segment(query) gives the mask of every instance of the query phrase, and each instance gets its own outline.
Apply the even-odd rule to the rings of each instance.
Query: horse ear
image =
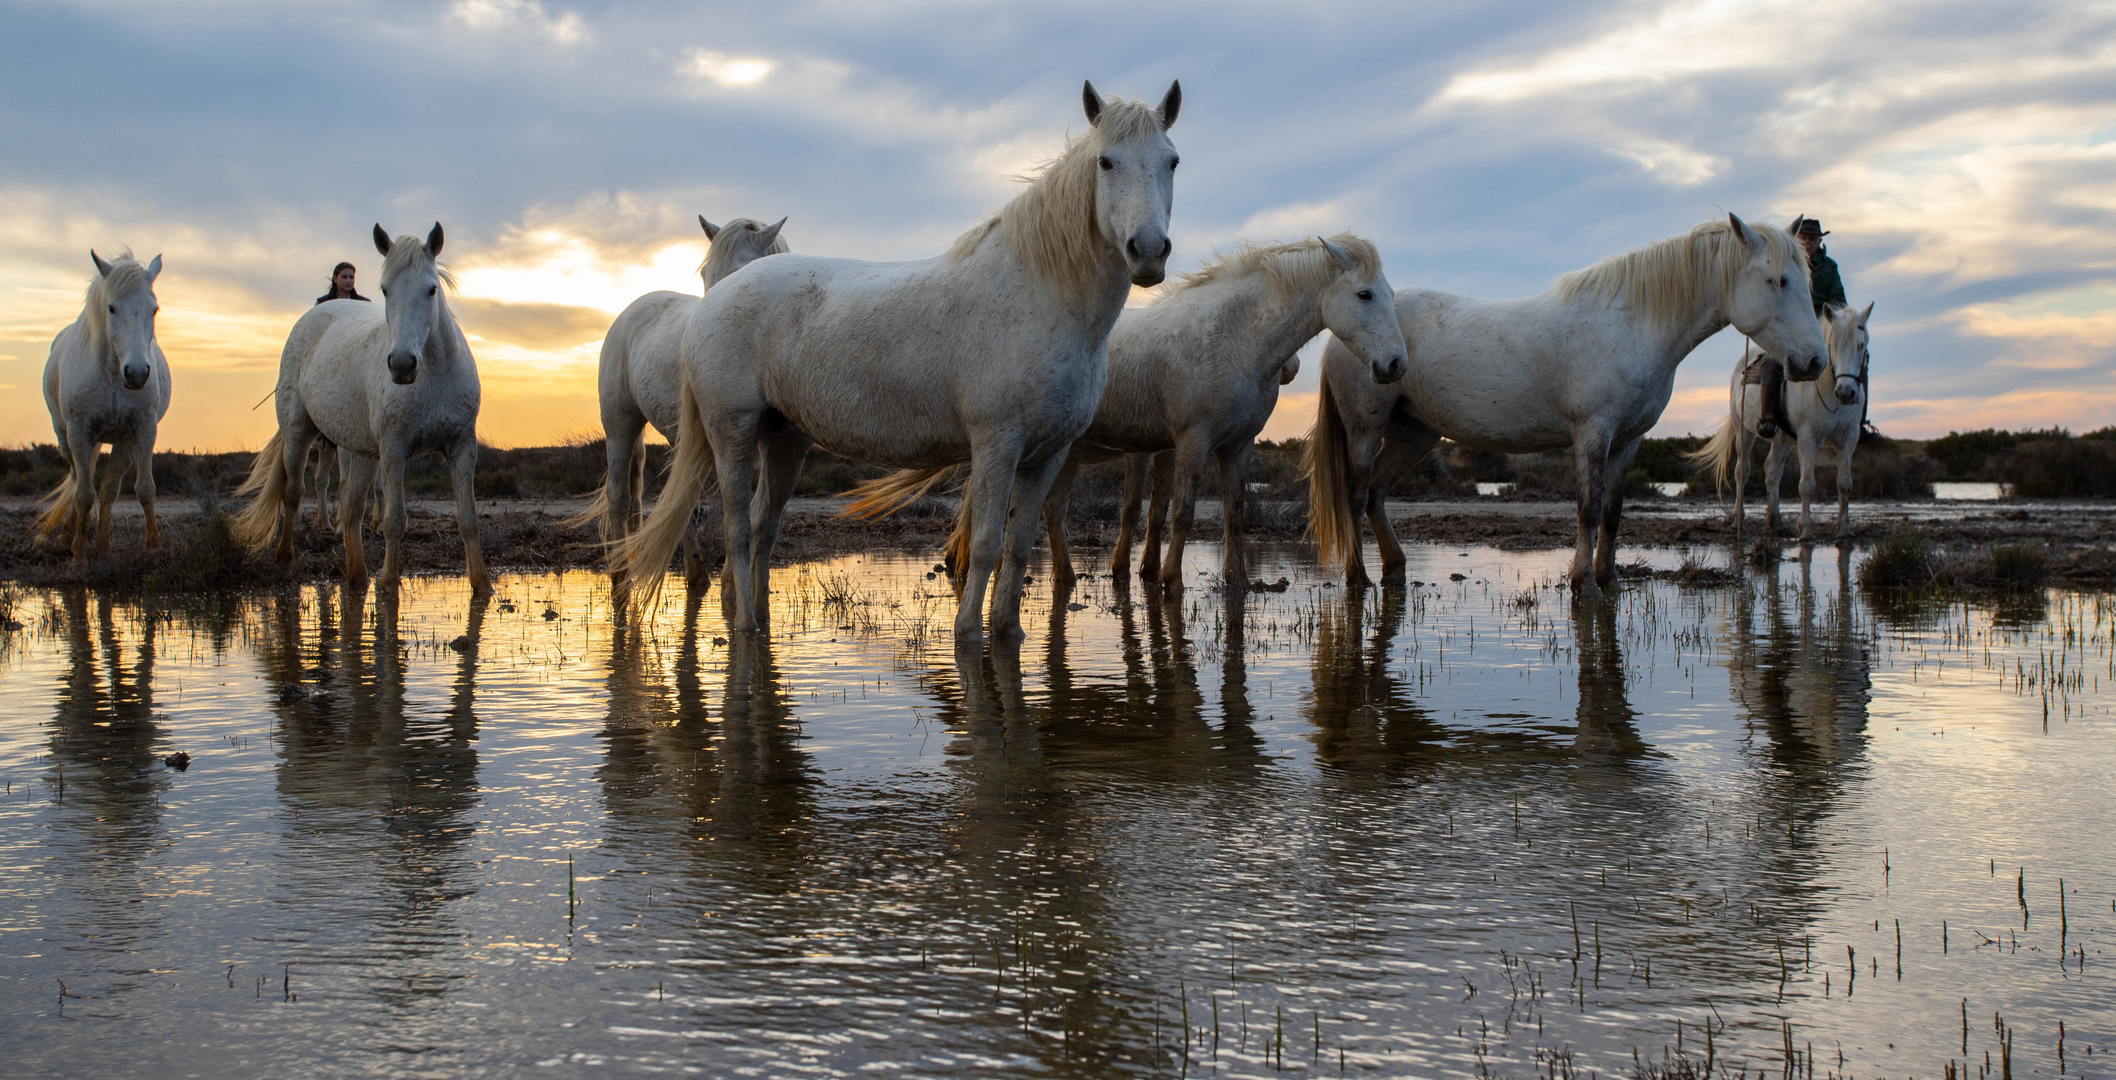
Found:
[[[778,221],[763,229],[758,238],[760,243],[768,248],[775,243],[783,226],[788,219],[783,217]]]
[[[437,258],[443,248],[444,238],[443,226],[437,221],[426,239],[425,248],[429,258]]]
[[[721,227],[713,224],[701,214],[698,217],[699,224],[710,241],[716,240]]]
[[[151,261],[146,269],[147,280],[150,285],[155,281],[162,269],[162,256],[158,253]]]
[[[1874,302],[1869,302],[1865,309],[1859,314],[1859,325],[1863,328],[1866,326],[1875,306]]]
[[[1764,243],[1762,237],[1736,215],[1730,212],[1728,215],[1730,227],[1743,241],[1751,251],[1760,250]]]
[[[1083,87],[1083,102],[1085,114],[1090,124],[1095,124],[1098,120],[1103,107],[1102,100],[1090,81],[1084,80]]]
[[[107,277],[112,266],[91,249],[91,258],[98,271],[99,276]]]
[[[1344,250],[1326,238],[1319,236],[1317,238],[1323,249],[1328,253],[1340,273],[1352,269],[1354,262],[1350,255]]]
[[[385,256],[389,255],[392,245],[391,237],[379,223],[374,226],[373,239],[378,252]]]
[[[1182,101],[1180,81],[1173,81],[1157,109],[1161,124],[1164,130],[1170,128],[1176,120]]]

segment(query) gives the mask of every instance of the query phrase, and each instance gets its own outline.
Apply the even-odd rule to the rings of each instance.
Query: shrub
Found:
[[[1859,572],[1859,581],[1862,587],[1871,590],[1918,588],[1933,583],[1933,547],[1925,537],[1912,533],[1897,533],[1883,539]]]
[[[2032,498],[2099,496],[2116,495],[2116,443],[2105,439],[2042,439],[2023,443],[2013,452],[2002,473],[2014,496]]]

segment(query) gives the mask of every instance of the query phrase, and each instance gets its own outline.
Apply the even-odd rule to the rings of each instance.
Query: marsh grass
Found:
[[[2052,562],[2048,547],[2031,543],[2011,543],[1946,550],[1918,533],[1898,533],[1884,538],[1858,573],[1860,586],[1871,591],[1929,589],[2016,592],[2038,589],[2052,577]]]

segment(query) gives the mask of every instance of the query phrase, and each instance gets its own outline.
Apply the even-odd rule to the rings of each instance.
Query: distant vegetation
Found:
[[[1925,443],[1868,434],[1854,455],[1854,498],[1930,498],[1933,481],[2000,482],[2017,498],[2116,497],[2116,426],[2076,436],[2063,429],[1953,432]],[[1392,496],[1415,498],[1473,497],[1479,482],[1512,484],[1514,497],[1571,499],[1576,481],[1569,452],[1512,455],[1479,451],[1446,441],[1392,488]],[[588,495],[603,483],[604,443],[597,438],[559,446],[481,450],[477,486],[482,498],[565,499]],[[197,454],[164,452],[156,454],[156,484],[165,497],[230,496],[250,468],[250,453]],[[1626,483],[1627,498],[1659,498],[1657,483],[1684,482],[1690,495],[1713,496],[1712,480],[1695,472],[1683,455],[1703,445],[1703,436],[1644,440]],[[1250,483],[1264,485],[1257,497],[1266,502],[1303,502],[1306,496],[1299,469],[1304,440],[1258,441],[1250,456]],[[0,450],[0,496],[40,496],[58,484],[65,472],[55,445]],[[813,449],[796,488],[802,496],[835,495],[884,470]],[[1084,469],[1074,491],[1075,511],[1097,517],[1105,504],[1112,515],[1122,487],[1123,466],[1115,461]],[[446,498],[451,488],[442,459],[427,454],[411,462],[406,489],[417,498]],[[1818,475],[1818,498],[1835,500],[1834,457],[1826,454]],[[647,446],[649,488],[658,487],[668,448]],[[1209,461],[1198,487],[1201,496],[1218,497],[1218,471]],[[1762,453],[1750,462],[1750,491],[1762,497]],[[1782,493],[1797,498],[1797,468],[1788,466]]]

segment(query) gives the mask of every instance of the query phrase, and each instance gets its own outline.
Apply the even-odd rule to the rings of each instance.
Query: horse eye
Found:
[[[1362,301],[1370,301],[1375,297],[1371,289],[1362,289],[1356,294],[1358,299]]]
[[[1778,280],[1778,287],[1784,288],[1788,285],[1789,279],[1784,275],[1782,275]]]
[[[430,286],[429,288],[428,295],[431,296],[435,295],[437,291],[437,286]]]
[[[1100,156],[1098,160],[1099,167],[1105,171],[1113,169],[1114,165],[1111,159],[1106,156]]]
[[[114,304],[110,304],[108,308],[109,313],[114,314],[118,312]]]

